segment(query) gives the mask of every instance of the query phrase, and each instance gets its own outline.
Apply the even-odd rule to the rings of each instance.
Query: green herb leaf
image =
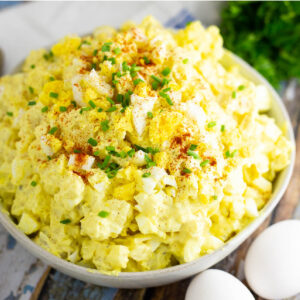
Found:
[[[142,82],[144,82],[142,79],[138,78],[133,81],[133,82],[135,86]]]
[[[147,117],[151,119],[153,118],[153,113],[151,112],[147,112]]]
[[[13,117],[11,116],[13,116],[13,112],[6,112],[7,116]]]
[[[187,168],[184,168],[183,171],[183,173],[189,174],[193,172],[189,169]]]
[[[226,129],[224,124],[222,125],[221,126],[221,130],[220,128],[221,132],[224,132]]]
[[[110,44],[111,46],[112,42],[107,42],[109,43],[104,43],[102,47],[101,46],[101,51],[104,52],[109,52],[110,50]]]
[[[113,51],[116,55],[121,53],[121,49],[118,47],[113,50]]]
[[[102,131],[106,132],[109,128],[109,121],[107,120],[101,122],[101,127]]]
[[[36,181],[32,181],[31,184],[32,187],[34,187],[38,184],[37,183]]]
[[[195,144],[191,144],[190,148],[188,149],[193,151],[197,149],[198,145]]]
[[[48,106],[44,106],[41,110],[42,113],[43,111],[43,113],[48,111]]]
[[[81,153],[81,150],[77,149],[74,149],[73,152],[76,153]]]
[[[96,108],[96,104],[91,100],[88,102],[89,104],[93,109]]]
[[[109,212],[103,210],[99,212],[98,215],[99,217],[104,218],[105,218],[109,216]]]
[[[132,158],[135,154],[135,151],[136,150],[132,149],[127,152],[128,156]]]
[[[173,103],[169,95],[162,92],[159,92],[159,95],[165,99],[169,105],[173,105]]]
[[[63,106],[60,106],[59,108],[60,112],[66,112],[67,111],[67,107]]]
[[[36,105],[36,101],[29,101],[28,104],[29,106],[33,106]]]
[[[112,112],[117,110],[117,107],[116,106],[112,106],[105,111],[110,112]]]
[[[59,94],[54,92],[50,92],[49,95],[49,97],[57,99],[59,95]]]
[[[210,122],[209,122],[207,126],[208,128],[212,128],[212,127],[216,126],[216,122],[214,121]]]
[[[207,159],[205,160],[200,163],[200,167],[203,167],[207,165],[207,163],[208,165],[210,161]]]
[[[61,220],[60,223],[63,224],[67,224],[71,223],[71,220],[69,219],[63,219],[65,220]]]
[[[94,147],[98,145],[98,143],[95,139],[91,138],[89,138],[88,141],[89,144]]]
[[[190,150],[188,150],[187,153],[187,155],[191,156],[196,159],[200,159],[199,155],[196,153]]]
[[[142,175],[143,178],[147,178],[147,177],[151,176],[151,173],[149,172],[147,172]]]
[[[171,69],[168,67],[167,67],[162,71],[162,75],[167,76],[171,73]]]
[[[52,127],[49,131],[48,133],[54,135],[52,134],[56,134],[55,133],[58,129],[58,127]]]
[[[190,59],[186,58],[184,60],[183,58],[183,63],[186,64],[190,61],[188,60]]]

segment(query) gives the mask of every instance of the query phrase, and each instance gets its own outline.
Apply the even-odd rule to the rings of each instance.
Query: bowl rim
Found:
[[[152,278],[156,278],[188,269],[214,256],[221,258],[212,263],[215,264],[233,251],[255,231],[258,227],[267,217],[279,202],[287,188],[292,175],[295,162],[295,141],[293,129],[290,118],[281,98],[275,90],[266,79],[245,61],[233,53],[225,49],[224,55],[229,55],[232,62],[240,67],[256,78],[261,83],[267,87],[272,98],[272,102],[276,102],[286,123],[286,134],[292,145],[292,149],[290,155],[290,164],[280,172],[285,172],[285,176],[282,181],[280,186],[275,194],[272,194],[268,202],[255,219],[226,243],[222,246],[211,253],[200,257],[190,262],[185,263],[161,269],[155,270],[135,272],[121,272],[116,275],[103,273],[96,269],[87,268],[65,260],[54,255],[38,245],[20,230],[18,229],[16,225],[10,218],[7,213],[0,208],[0,222],[13,237],[25,248],[32,254],[56,269],[69,274],[76,278],[91,277],[99,283],[104,282],[113,281],[115,286],[121,281],[128,280],[133,281],[138,279],[138,281],[145,280]]]

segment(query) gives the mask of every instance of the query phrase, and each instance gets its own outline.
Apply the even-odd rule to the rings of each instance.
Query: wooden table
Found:
[[[96,299],[111,300],[184,300],[186,289],[191,279],[184,280],[173,284],[155,288],[129,290],[121,289],[106,289],[81,282],[81,281],[73,279],[54,270],[48,270],[47,277],[42,279],[32,299],[48,300],[53,299],[57,300],[61,299],[88,300]],[[245,241],[235,252],[215,266],[215,267],[229,272],[245,282],[244,277],[243,268],[245,255],[249,246],[255,237],[269,225],[280,221],[294,217],[300,218],[300,207],[299,203],[300,197],[300,104],[300,85],[296,86],[296,81],[289,83],[283,90],[283,98],[290,115],[294,129],[297,145],[297,158],[292,179],[284,196],[275,210],[252,236]],[[262,298],[256,297],[257,300],[263,300]]]

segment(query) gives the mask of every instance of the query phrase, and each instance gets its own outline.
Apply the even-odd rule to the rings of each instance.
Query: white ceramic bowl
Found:
[[[286,189],[292,174],[295,157],[295,142],[291,123],[287,112],[279,96],[266,80],[248,64],[238,57],[226,51],[224,65],[236,64],[241,67],[241,73],[247,78],[257,84],[262,84],[267,87],[272,99],[272,108],[269,114],[274,117],[278,125],[282,128],[286,128],[286,136],[293,143],[293,148],[290,158],[290,165],[285,169],[279,173],[274,183],[273,192],[271,197],[267,204],[262,210],[257,218],[243,230],[231,239],[221,248],[208,255],[202,257],[191,262],[159,270],[140,272],[122,272],[117,276],[105,275],[96,270],[85,268],[66,261],[51,254],[36,244],[17,228],[8,215],[0,211],[0,220],[3,225],[12,236],[31,253],[54,268],[64,273],[81,280],[98,285],[122,288],[142,288],[162,285],[170,283],[186,278],[204,270],[219,262],[233,251],[255,231],[271,212],[278,203]]]

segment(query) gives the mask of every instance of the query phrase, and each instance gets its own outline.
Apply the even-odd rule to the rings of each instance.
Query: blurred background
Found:
[[[297,139],[298,150],[300,147],[300,134],[298,129],[300,120],[300,91],[299,87],[300,71],[300,2],[281,1],[267,2],[238,1],[234,2],[172,2],[131,2],[127,1],[117,2],[44,2],[0,1],[0,75],[10,73],[32,49],[46,47],[67,34],[75,33],[81,35],[89,33],[98,26],[104,25],[119,26],[128,19],[138,22],[150,14],[157,18],[163,25],[177,29],[185,26],[187,22],[198,19],[206,26],[214,24],[219,26],[225,40],[224,45],[247,61],[263,74],[280,93],[290,114]],[[116,300],[129,299],[166,300],[170,299],[183,300],[188,280],[172,285],[160,288],[127,291],[93,286],[71,278],[49,268],[26,252],[0,225],[0,299],[10,300],[41,299],[87,299]],[[300,216],[299,197],[300,161],[298,156],[293,179],[287,192],[278,209],[274,213],[270,222],[282,219]],[[242,280],[244,279],[242,269],[244,246],[216,267],[229,271]]]

